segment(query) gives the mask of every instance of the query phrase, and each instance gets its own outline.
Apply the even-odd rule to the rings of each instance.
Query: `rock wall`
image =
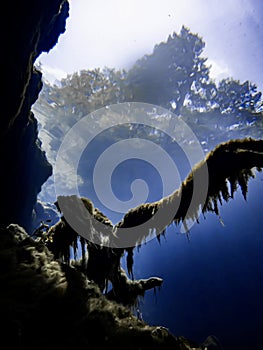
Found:
[[[136,317],[125,307],[109,300],[101,293],[97,285],[90,281],[80,272],[71,266],[63,264],[55,260],[51,252],[40,242],[34,241],[19,225],[10,225],[5,229],[0,229],[1,238],[0,243],[0,281],[1,285],[0,294],[0,306],[2,321],[0,332],[2,344],[8,344],[6,348],[22,350],[35,350],[58,349],[69,350],[76,349],[99,350],[116,349],[139,350],[189,350],[193,349],[202,350],[197,344],[182,337],[175,337],[166,328],[158,326],[150,326]]]
[[[31,106],[35,102],[42,87],[41,74],[34,67],[35,60],[43,52],[48,52],[57,42],[59,35],[65,31],[66,21],[69,14],[69,3],[64,0],[15,0],[5,4],[5,27],[2,33],[2,86],[2,98],[0,126],[1,187],[2,207],[0,214],[0,223],[5,226],[11,223],[18,223],[30,232],[32,212],[42,185],[52,173],[52,167],[48,162],[44,153],[41,149],[41,145],[38,138],[37,121],[31,111]]]

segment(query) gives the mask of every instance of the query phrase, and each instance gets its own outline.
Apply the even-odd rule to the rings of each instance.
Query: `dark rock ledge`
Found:
[[[11,224],[5,229],[1,229],[0,254],[1,269],[0,276],[0,300],[1,316],[4,321],[1,331],[1,340],[11,348],[20,349],[70,349],[74,348],[85,349],[139,349],[170,349],[175,350],[204,349],[182,337],[174,337],[166,328],[159,326],[150,326],[133,315],[129,309],[115,302],[108,300],[101,292],[97,285],[88,281],[84,274],[74,268],[55,260],[52,254],[43,243],[34,241],[19,225]]]

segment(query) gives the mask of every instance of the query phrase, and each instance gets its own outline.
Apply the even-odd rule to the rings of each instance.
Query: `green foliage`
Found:
[[[248,127],[253,129],[253,134],[243,134],[243,136],[252,136],[257,137],[257,129],[262,130],[262,117],[263,105],[261,92],[257,92],[257,86],[249,81],[241,82],[232,78],[223,79],[217,83],[210,77],[210,67],[206,65],[206,58],[202,57],[205,44],[201,37],[190,32],[189,28],[183,27],[179,34],[174,33],[168,37],[167,41],[156,45],[152,53],[141,58],[128,71],[112,69],[107,67],[103,69],[83,70],[70,75],[53,85],[45,82],[39,99],[34,106],[34,110],[43,129],[47,126],[46,132],[50,138],[48,157],[57,150],[66,132],[79,120],[84,116],[92,112],[108,105],[124,102],[141,102],[150,103],[161,106],[170,110],[177,115],[181,115],[193,124],[195,132],[201,135],[200,141],[204,141],[209,133],[211,134],[211,120],[216,125],[220,124],[225,131],[233,124],[238,123],[242,128]],[[210,130],[202,126],[204,122],[210,124]],[[224,124],[224,116],[228,116],[228,125]],[[123,116],[121,123],[129,122]],[[195,120],[202,120],[201,126]],[[215,143],[223,141],[218,139]],[[236,122],[232,119],[237,117]]]
[[[61,94],[66,97],[67,105],[71,107],[74,113],[78,112],[83,115],[91,112],[108,104],[119,103],[128,100],[130,97],[129,90],[126,79],[126,72],[123,70],[116,71],[115,69],[105,68],[106,69],[83,70],[79,73],[75,73],[72,75],[68,75],[67,78],[61,81],[61,87],[58,88]]]
[[[191,33],[189,29],[182,27],[180,34],[173,33],[172,37],[171,34],[167,41],[155,46],[153,53],[145,56],[141,59],[137,61],[133,68],[128,72],[128,78],[133,90],[135,100],[160,105],[169,109],[173,107],[173,112],[179,115],[186,99],[190,93],[193,94],[191,90],[193,82],[198,90],[209,78],[209,68],[205,65],[206,59],[201,57],[205,44],[199,36]]]
[[[236,80],[227,78],[220,81],[215,95],[214,100],[221,112],[222,113],[229,113],[239,115],[243,112],[256,112],[260,111],[263,105],[261,98],[262,95],[261,92],[257,92],[257,86],[246,80],[242,85],[239,80]]]

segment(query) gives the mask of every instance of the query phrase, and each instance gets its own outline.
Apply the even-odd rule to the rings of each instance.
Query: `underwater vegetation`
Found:
[[[255,176],[255,170],[261,171],[263,164],[263,141],[250,138],[244,138],[221,143],[194,167],[178,189],[170,195],[158,201],[151,203],[146,203],[128,211],[120,222],[115,225],[98,209],[94,207],[92,203],[88,198],[73,196],[59,196],[56,205],[61,213],[61,219],[37,239],[44,242],[57,259],[68,265],[72,264],[86,275],[88,279],[95,282],[108,298],[129,306],[136,305],[138,296],[143,296],[146,290],[161,286],[163,281],[157,277],[147,279],[133,280],[133,249],[140,247],[148,238],[156,237],[160,242],[160,236],[165,234],[166,229],[174,223],[178,227],[181,223],[185,234],[188,235],[188,222],[198,221],[200,213],[214,212],[220,218],[220,205],[234,198],[234,194],[240,186],[245,201],[247,196],[249,180]],[[121,258],[126,254],[128,277],[121,265]],[[199,187],[207,179],[207,186]],[[113,287],[108,290],[109,281]],[[71,261],[72,250],[75,258]],[[194,190],[198,185],[198,191]]]

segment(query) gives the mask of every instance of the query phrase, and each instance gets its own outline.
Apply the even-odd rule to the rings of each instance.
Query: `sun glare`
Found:
[[[230,2],[211,2],[208,7],[206,0],[187,0],[183,2],[175,0],[150,1],[130,0],[113,0],[109,1],[103,0],[92,1],[80,0],[70,1],[70,16],[67,20],[67,26],[66,31],[60,38],[57,45],[47,54],[42,54],[38,60],[43,64],[44,71],[59,70],[70,74],[83,69],[92,69],[100,67],[128,68],[134,64],[136,60],[147,54],[151,54],[155,45],[167,40],[168,36],[174,32],[178,33],[183,25],[187,26],[192,33],[196,33],[202,37],[206,44],[203,55],[213,62],[211,74],[216,78],[229,74],[235,78],[242,80],[249,79],[257,84],[262,89],[262,74],[263,56],[261,46],[257,44],[262,40],[262,31],[259,24],[260,19],[259,12],[252,6],[255,1],[234,0]]]

